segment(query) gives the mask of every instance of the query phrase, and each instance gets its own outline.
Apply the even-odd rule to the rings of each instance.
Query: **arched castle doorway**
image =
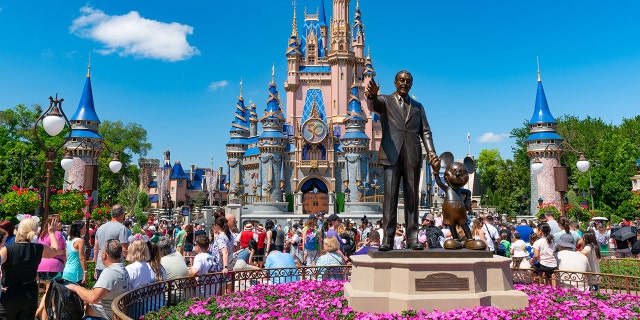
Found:
[[[304,182],[300,189],[303,194],[303,214],[316,214],[320,212],[327,213],[329,209],[329,203],[328,188],[326,184],[321,179],[315,178],[311,178]]]

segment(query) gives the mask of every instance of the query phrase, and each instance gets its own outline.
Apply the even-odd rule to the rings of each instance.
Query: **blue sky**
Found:
[[[58,94],[65,99],[63,106],[68,116],[74,114],[84,84],[88,57],[91,53],[91,75],[96,110],[101,120],[136,122],[144,127],[153,146],[147,157],[161,158],[163,150],[170,149],[174,161],[208,167],[225,165],[225,146],[242,77],[244,98],[256,102],[259,114],[264,111],[273,62],[278,90],[283,94],[286,60],[284,54],[291,28],[293,7],[290,0],[202,1],[187,0],[179,1],[40,1],[0,0],[0,108],[5,109],[20,104],[47,104],[48,96]],[[383,93],[393,92],[393,77],[398,70],[409,69],[415,78],[412,93],[426,106],[437,152],[452,151],[457,158],[468,153],[467,132],[471,135],[470,152],[477,157],[482,149],[498,148],[503,158],[512,158],[510,132],[532,116],[536,92],[536,56],[540,61],[543,82],[551,111],[556,118],[564,114],[597,117],[614,124],[637,115],[640,80],[640,1],[438,1],[408,0],[402,1],[360,0],[365,36]],[[297,0],[298,26],[304,9],[313,14],[321,0]],[[325,0],[327,16],[331,16],[331,0]]]

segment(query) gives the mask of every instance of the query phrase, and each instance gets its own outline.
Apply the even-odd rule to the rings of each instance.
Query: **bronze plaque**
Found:
[[[462,291],[469,290],[469,278],[458,278],[456,275],[448,273],[437,273],[426,276],[424,279],[415,279],[415,291]]]

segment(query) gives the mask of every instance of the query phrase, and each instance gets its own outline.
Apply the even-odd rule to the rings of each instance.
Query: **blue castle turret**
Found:
[[[272,70],[272,81],[268,87],[269,96],[264,114],[260,120],[262,124],[263,130],[258,140],[260,155],[260,180],[266,201],[276,201],[282,198],[282,192],[280,183],[283,167],[283,155],[287,140],[283,132],[285,120],[280,107],[280,100],[273,77],[274,75]]]
[[[557,193],[555,189],[554,168],[560,166],[560,157],[563,151],[562,142],[563,138],[557,134],[556,129],[557,123],[550,111],[542,83],[540,73],[540,69],[538,66],[538,79],[536,99],[533,114],[529,122],[529,126],[530,134],[526,140],[527,154],[530,159],[530,168],[534,162],[539,161],[543,163],[544,167],[542,173],[536,174],[531,169],[531,200],[530,211],[533,215],[537,213],[538,200],[540,199],[547,204],[557,200]]]
[[[351,191],[356,191],[358,187],[367,181],[369,160],[367,156],[368,154],[369,138],[365,132],[365,127],[367,120],[366,116],[363,112],[360,101],[358,86],[354,80],[350,90],[349,101],[347,115],[343,121],[345,128],[345,132],[340,141],[345,154],[345,167],[343,185],[345,194],[349,194],[345,201],[355,201],[357,197],[350,197]]]
[[[100,121],[95,110],[92,89],[90,74],[90,66],[89,64],[84,87],[79,101],[77,110],[69,120],[70,121],[72,130],[65,145],[65,156],[71,156],[73,159],[73,167],[69,170],[65,172],[65,180],[64,189],[73,189],[96,190],[92,196],[97,202],[97,173],[98,169],[97,162],[102,152],[102,143],[103,139],[99,132]]]
[[[233,197],[237,197],[243,193],[242,174],[242,158],[247,150],[248,144],[250,121],[249,122],[250,114],[244,104],[244,99],[242,95],[242,80],[240,83],[240,94],[235,106],[236,110],[234,114],[234,119],[232,122],[230,132],[230,139],[226,145],[228,161],[229,179],[229,201]]]

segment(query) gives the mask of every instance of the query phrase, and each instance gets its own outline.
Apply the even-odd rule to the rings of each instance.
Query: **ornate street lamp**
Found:
[[[58,152],[64,145],[68,138],[64,137],[64,143],[58,146],[47,146],[41,138],[40,138],[38,129],[41,122],[45,131],[51,136],[57,136],[63,130],[66,124],[71,129],[71,125],[62,109],[63,98],[58,99],[57,94],[55,99],[51,96],[49,97],[50,103],[49,107],[39,116],[34,125],[34,136],[37,143],[41,146],[45,153],[46,161],[44,162],[46,171],[45,178],[46,180],[44,194],[42,218],[43,223],[46,223],[49,213],[49,207],[51,188],[52,171],[54,166],[54,160],[56,159]]]

